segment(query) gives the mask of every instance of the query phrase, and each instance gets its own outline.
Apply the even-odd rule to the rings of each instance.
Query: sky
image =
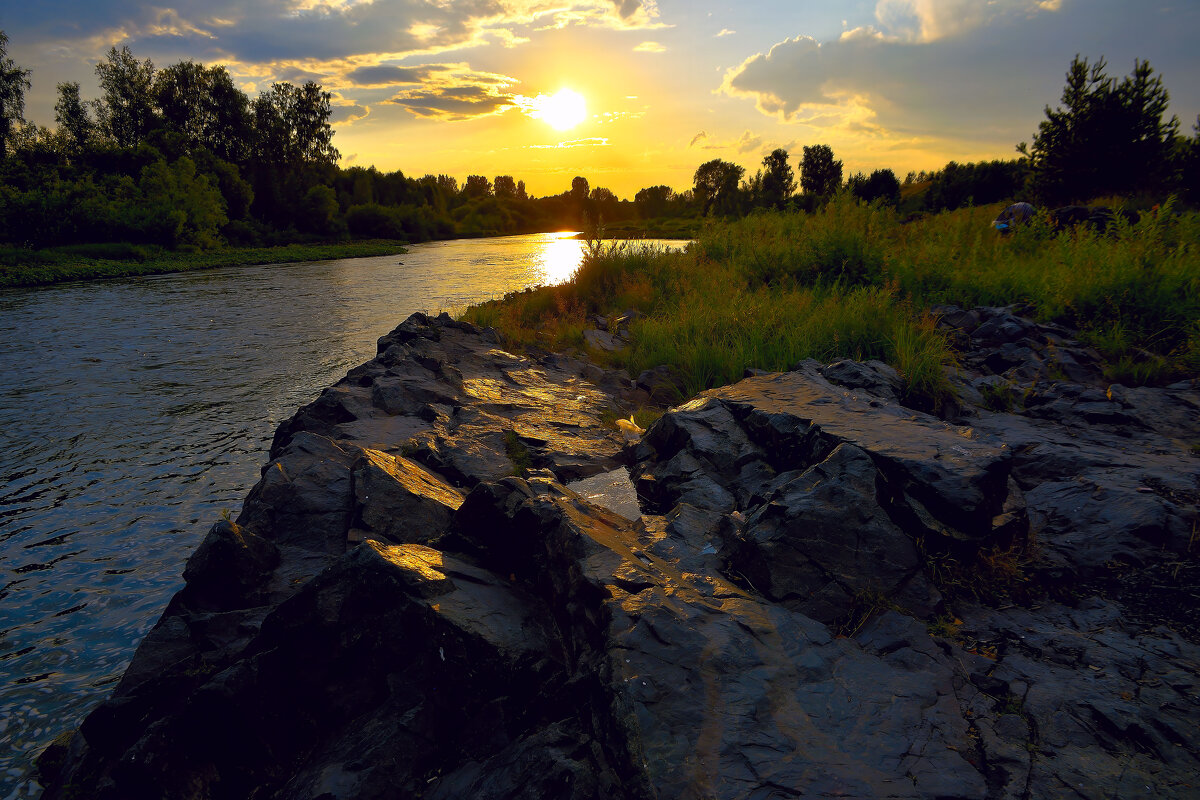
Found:
[[[512,175],[537,196],[565,192],[576,174],[627,199],[647,185],[689,189],[696,166],[715,157],[738,163],[751,175],[774,148],[787,149],[797,173],[804,145],[828,144],[847,174],[890,168],[899,176],[958,162],[1014,157],[1017,142],[1031,141],[1047,105],[1057,106],[1071,58],[1105,59],[1114,78],[1130,74],[1136,59],[1146,60],[1162,76],[1183,132],[1191,134],[1200,110],[1200,2],[1189,0],[743,0],[737,3],[702,0],[167,0],[155,5],[123,0],[13,0],[0,7],[0,28],[10,37],[9,56],[32,72],[25,117],[52,127],[57,83],[78,80],[85,98],[98,96],[94,68],[113,45],[161,67],[187,60],[224,65],[252,98],[276,81],[316,81],[333,94],[335,139],[344,166],[371,166],[408,175]],[[576,110],[549,100],[573,96]]]

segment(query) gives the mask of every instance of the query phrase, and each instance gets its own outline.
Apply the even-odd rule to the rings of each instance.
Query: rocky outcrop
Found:
[[[901,378],[883,363],[802,363],[789,373],[756,375],[674,407],[629,448],[601,420],[672,379],[639,387],[625,376],[557,354],[538,359],[508,354],[495,332],[416,314],[380,342],[380,353],[279,428],[267,468],[236,522],[218,523],[188,563],[185,585],[142,645],[118,689],[46,763],[47,797],[148,798],[731,798],[835,796],[917,798],[1194,797],[1200,768],[1200,658],[1194,612],[1200,459],[1195,458],[1197,393],[1191,386],[1135,390],[1062,380],[1040,388],[1057,400],[999,410],[981,396],[948,421],[903,406]],[[596,505],[619,464],[628,462],[642,507]],[[977,329],[987,322],[1037,344],[1040,328],[1005,311],[976,310]],[[1146,588],[1172,571],[1184,578],[1147,601]],[[957,379],[965,386],[995,371],[967,365]]]

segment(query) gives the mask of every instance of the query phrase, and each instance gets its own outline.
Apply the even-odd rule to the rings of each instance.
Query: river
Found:
[[[41,789],[30,775],[32,758],[54,737],[78,724],[116,683],[137,646],[181,583],[186,558],[223,511],[237,515],[243,497],[257,480],[275,427],[354,366],[374,357],[376,340],[414,311],[451,310],[531,285],[560,283],[577,267],[584,244],[558,233],[416,244],[405,255],[225,269],[0,292],[0,781],[0,798],[37,797]]]

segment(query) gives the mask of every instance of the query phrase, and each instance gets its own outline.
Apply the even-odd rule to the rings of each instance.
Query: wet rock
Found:
[[[727,558],[732,568],[748,578],[765,597],[827,624],[844,616],[858,598],[871,593],[886,596],[920,616],[932,615],[941,598],[923,574],[923,563],[911,538],[895,525],[876,501],[877,470],[871,458],[859,448],[842,443],[826,459],[781,486],[767,498],[767,502],[748,516],[745,529],[728,542]]]
[[[367,529],[397,543],[426,543],[434,540],[446,530],[453,514],[462,503],[462,493],[408,459],[367,450],[351,469],[356,506],[355,518]]]
[[[519,356],[498,349],[499,337],[447,318],[415,315],[380,341],[380,354],[279,428],[269,464],[236,521],[216,525],[185,570],[186,583],[146,638],[112,696],[42,760],[47,797],[572,798],[833,796],[910,798],[1191,797],[1200,765],[1200,738],[1193,723],[1200,696],[1200,655],[1189,627],[1200,467],[1194,455],[1195,386],[1132,390],[1064,379],[1023,384],[1024,366],[1050,369],[1053,349],[1073,346],[1066,332],[1019,319],[1012,309],[946,309],[941,323],[981,342],[956,379],[979,397],[954,424],[900,405],[897,376],[877,364],[803,362],[787,374],[760,373],[671,409],[631,449],[640,504],[626,502],[617,513],[589,501],[622,463],[622,441],[601,423],[630,388],[628,377],[561,355]],[[1014,348],[1032,353],[998,375],[985,362]],[[596,475],[573,492],[560,481]]]

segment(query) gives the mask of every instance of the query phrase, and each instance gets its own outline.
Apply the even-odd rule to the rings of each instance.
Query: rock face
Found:
[[[626,397],[646,396],[627,377],[557,355],[533,360],[507,354],[493,332],[416,314],[380,342],[380,353],[279,429],[269,463],[236,523],[217,524],[186,566],[186,583],[143,644],[118,688],[63,749],[44,759],[48,798],[744,798],[837,796],[871,798],[1195,797],[1200,779],[1200,651],[1194,619],[1200,458],[1200,395],[1189,385],[1159,390],[1058,383],[1049,402],[1001,411],[967,401],[952,422],[902,407],[900,377],[883,364],[805,362],[789,373],[756,375],[671,409],[629,449],[600,420]],[[609,471],[628,461],[643,511],[636,520],[590,503],[563,484]],[[1025,339],[1039,335],[1033,323],[1013,316]],[[962,385],[997,373],[967,368]]]

